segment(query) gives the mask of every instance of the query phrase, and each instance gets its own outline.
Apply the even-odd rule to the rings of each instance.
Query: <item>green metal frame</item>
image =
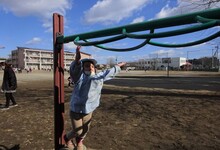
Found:
[[[203,43],[211,40],[220,36],[220,31],[203,39],[200,39],[196,41],[179,44],[169,44],[159,43],[152,41],[152,39],[168,37],[181,35],[195,32],[203,30],[217,26],[220,26],[220,8],[216,8],[198,12],[160,19],[144,22],[133,24],[108,29],[85,33],[68,36],[61,36],[57,37],[57,43],[61,44],[71,42],[73,41],[76,45],[87,46],[95,46],[102,49],[113,51],[129,51],[141,48],[147,44],[156,46],[165,47],[182,47],[191,46]],[[126,38],[137,39],[145,39],[144,42],[136,46],[129,48],[120,49],[114,48],[109,48],[100,44],[104,44],[124,39]],[[169,31],[157,33],[154,33],[155,29],[178,26],[187,24],[193,24],[192,26],[176,30]],[[150,34],[134,34],[131,32],[147,31],[145,30],[150,30]],[[90,41],[88,39],[99,38],[102,37],[109,37],[103,40],[95,41]]]

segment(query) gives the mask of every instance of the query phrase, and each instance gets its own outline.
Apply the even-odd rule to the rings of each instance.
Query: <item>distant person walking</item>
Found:
[[[111,79],[117,74],[118,74],[121,69],[120,67],[124,66],[126,63],[120,63],[111,68],[98,73],[96,71],[96,66],[97,62],[93,59],[81,59],[80,49],[79,45],[76,49],[75,61],[73,61],[70,67],[70,75],[74,83],[74,87],[71,98],[70,107],[70,117],[72,125],[72,130],[65,135],[64,138],[68,147],[73,149],[74,145],[71,141],[74,137],[76,141],[76,146],[77,150],[83,150],[85,146],[83,145],[83,141],[86,136],[88,132],[92,117],[93,111],[99,106],[100,102],[101,90],[103,86],[103,82],[107,80]]]
[[[4,71],[3,79],[2,84],[1,90],[4,94],[5,93],[6,100],[6,104],[5,105],[2,109],[2,110],[6,110],[9,109],[10,104],[10,100],[12,103],[11,107],[17,106],[17,104],[13,95],[14,92],[16,92],[17,84],[17,79],[15,73],[12,68],[11,65],[4,62],[1,62],[0,65]]]
[[[68,88],[71,88],[71,85],[75,85],[74,84],[72,80],[71,77],[68,77],[67,81],[68,79]]]

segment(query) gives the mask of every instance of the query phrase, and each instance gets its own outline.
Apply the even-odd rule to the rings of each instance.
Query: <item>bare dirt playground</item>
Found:
[[[165,150],[220,150],[220,73],[188,72],[170,72],[168,78],[166,72],[140,71],[134,71],[128,72],[122,71],[115,79],[106,82],[102,91],[101,105],[94,113],[90,131],[85,140],[85,144],[89,150]],[[25,73],[17,74],[18,84],[18,88],[15,97],[19,106],[4,111],[0,109],[0,145],[8,148],[12,150],[18,150],[15,145],[19,145],[20,150],[50,150],[54,149],[54,135],[53,76],[53,72],[34,71],[28,74]],[[67,87],[67,81],[68,73],[65,72],[65,129],[70,130],[71,128],[68,114],[69,110],[69,101],[72,89]],[[0,93],[0,104],[5,104],[5,98],[3,93]],[[2,82],[3,72],[0,70],[0,85]]]

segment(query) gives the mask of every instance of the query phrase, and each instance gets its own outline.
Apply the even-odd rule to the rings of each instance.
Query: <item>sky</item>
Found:
[[[60,13],[64,18],[64,36],[69,36],[77,34],[100,30],[147,21],[178,15],[199,11],[206,9],[219,8],[220,6],[220,2],[217,2],[210,5],[202,5],[203,0],[175,0],[137,0],[133,1],[123,0],[27,0],[0,0],[0,16],[1,20],[0,41],[0,57],[4,57],[8,58],[11,52],[19,47],[38,48],[40,49],[53,50],[53,24],[52,19],[53,13]],[[180,48],[167,48],[147,45],[137,50],[126,52],[114,52],[101,49],[90,46],[86,46],[82,47],[81,51],[89,54],[100,63],[107,63],[107,60],[112,59],[126,62],[139,60],[140,59],[158,57],[184,57],[189,59],[205,57],[211,57],[213,52],[217,51],[217,46],[220,45],[220,40],[217,38],[213,40],[196,46]],[[158,39],[158,42],[167,43],[184,43],[194,41],[208,36],[220,29],[218,26],[213,28],[185,35],[163,38]],[[116,48],[128,48],[140,44],[143,40],[128,39],[105,44],[104,46]],[[75,52],[76,45],[72,42],[64,44],[65,51]],[[174,30],[176,27],[165,29],[168,30]]]

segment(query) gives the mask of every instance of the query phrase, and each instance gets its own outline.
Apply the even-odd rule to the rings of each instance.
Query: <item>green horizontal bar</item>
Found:
[[[144,46],[149,43],[150,39],[145,39],[145,41],[140,44],[133,47],[127,48],[114,48],[106,47],[102,45],[96,44],[97,45],[92,45],[94,46],[105,50],[114,51],[118,51],[116,52],[121,51],[119,52],[131,51],[136,50]],[[92,43],[87,40],[83,40],[86,42],[84,43],[88,43],[88,45]],[[153,28],[151,31],[150,29],[150,33],[153,33],[154,32]],[[79,43],[74,43],[77,44]]]
[[[127,37],[137,39],[155,38],[161,38],[174,36],[190,33],[195,32],[206,29],[219,25],[220,25],[220,23],[215,20],[211,21],[206,23],[193,26],[187,28],[181,29],[170,31],[158,33],[150,34],[141,34],[137,35],[139,34],[124,33]]]
[[[196,15],[197,16],[199,16],[210,19],[220,19],[220,8],[215,8],[217,9],[211,9],[203,11],[197,12],[181,15],[165,18],[154,20],[138,23],[128,25],[112,28],[95,31],[86,33],[78,34],[64,37],[63,36],[63,40],[58,40],[64,43],[67,43],[75,40],[76,37],[79,37],[81,41],[82,40],[86,40],[94,38],[97,38],[122,34],[122,30],[125,29],[126,29],[127,33],[137,32],[142,31],[153,29],[163,28],[168,27],[183,25],[188,24],[197,23]],[[58,37],[61,38],[62,38],[62,37]]]
[[[212,40],[220,36],[220,31],[210,36],[203,39],[198,40],[193,42],[191,42],[180,44],[169,44],[159,43],[151,41],[150,40],[148,44],[150,45],[162,47],[172,48],[176,48],[185,47],[192,46],[204,43],[205,42]]]
[[[196,18],[198,22],[205,23],[213,21],[219,22],[217,23],[220,24],[220,20],[218,19],[219,20],[215,19],[209,19],[199,16],[196,17]]]
[[[126,36],[124,35],[121,35],[117,36],[106,39],[98,41],[86,42],[77,42],[81,39],[77,39],[77,37],[74,41],[75,46],[76,45],[85,46],[91,46],[95,45],[108,43],[120,40],[126,38]]]

